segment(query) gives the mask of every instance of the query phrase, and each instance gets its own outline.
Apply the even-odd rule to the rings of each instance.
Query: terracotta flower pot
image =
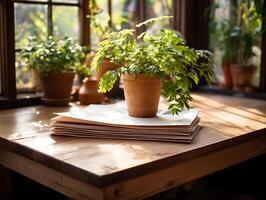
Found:
[[[253,79],[255,75],[256,69],[256,67],[252,65],[236,64],[232,64],[231,67],[232,78],[234,89],[238,91],[242,91],[242,87],[243,88],[246,86],[251,86],[252,84]]]
[[[119,66],[115,64],[111,62],[110,63],[110,59],[105,58],[101,64],[101,65],[98,71],[97,70],[96,77],[97,81],[100,81],[101,78],[104,74],[105,73],[108,71],[116,69]]]
[[[81,105],[95,104],[99,104],[103,102],[104,101],[104,97],[103,94],[99,93],[98,92],[98,83],[96,79],[89,78],[85,78],[83,81],[83,83],[79,90],[79,100]]]
[[[41,77],[41,81],[43,86],[44,96],[43,100],[46,105],[63,106],[67,105],[70,100],[71,93],[73,82],[74,77],[74,73],[59,73],[57,74],[49,74],[49,75],[45,77]]]
[[[122,80],[124,85],[124,89],[125,99],[127,103],[128,111],[129,116],[142,118],[155,117],[158,109],[159,99],[160,97],[162,84],[160,79],[159,78],[155,76],[151,77],[147,77],[147,76],[143,74],[135,75],[137,76],[125,74],[122,76]]]
[[[224,87],[227,89],[231,89],[233,84],[232,83],[231,67],[232,66],[228,63],[223,63],[222,66],[224,78]]]
[[[101,64],[99,70],[98,72],[97,70],[96,77],[97,81],[99,82],[102,76],[108,71],[110,71],[115,69],[119,66],[118,65],[111,62],[110,63],[110,59],[105,58]],[[108,92],[104,95],[111,98],[114,98],[119,97],[122,90],[119,87],[119,80],[117,80],[114,86],[111,91]]]

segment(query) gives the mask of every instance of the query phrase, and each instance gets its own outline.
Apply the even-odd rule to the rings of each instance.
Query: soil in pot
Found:
[[[247,86],[251,86],[252,84],[252,82],[256,72],[256,66],[252,65],[237,64],[233,64],[231,65],[231,69],[233,85],[234,90],[238,91],[243,92],[245,87]]]
[[[159,99],[160,97],[162,84],[160,78],[156,76],[149,77],[144,74],[133,75],[125,74],[122,77],[122,82],[123,80],[125,99],[127,104],[128,112],[129,116],[142,118],[155,117],[158,110]]]
[[[67,106],[70,100],[71,93],[73,82],[74,77],[74,73],[59,73],[57,74],[49,74],[49,75],[45,77],[41,77],[41,81],[43,86],[44,96],[43,100],[45,105],[56,106]]]

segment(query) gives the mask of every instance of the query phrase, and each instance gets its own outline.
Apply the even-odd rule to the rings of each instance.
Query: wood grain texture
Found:
[[[251,158],[255,155],[260,155],[266,151],[266,138],[259,140],[255,140],[246,142],[240,145],[230,147],[226,149],[197,157],[197,158],[192,160],[188,160],[184,162],[177,163],[173,166],[164,168],[159,171],[156,171],[149,174],[138,177],[110,186],[106,188],[104,194],[107,199],[140,199],[174,187],[196,179],[197,178],[208,175],[219,170],[223,169],[232,165]],[[140,182],[143,187],[140,191]]]
[[[103,195],[101,190],[95,187],[89,185],[70,177],[63,174],[59,172],[39,164],[35,162],[12,152],[6,150],[0,149],[0,160],[1,164],[10,169],[18,172],[25,176],[34,180],[52,189],[62,193],[74,199],[87,200],[97,200],[103,199]]]
[[[199,108],[202,128],[192,144],[184,144],[153,142],[98,139],[89,139],[66,137],[50,136],[50,119],[54,117],[53,113],[71,109],[77,109],[75,106],[68,108],[33,107],[0,111],[0,148],[29,160],[39,165],[61,173],[66,176],[100,189],[106,199],[120,198],[143,197],[181,184],[227,167],[256,156],[265,153],[266,123],[266,102],[257,100],[202,94],[194,94],[193,107]],[[199,157],[207,163],[211,162],[215,163],[209,167],[197,170],[191,166],[201,166],[203,161]],[[136,190],[136,185],[141,183],[151,185],[140,191]],[[153,182],[153,177],[156,182],[156,177],[161,180],[159,184]],[[34,180],[39,178],[37,173],[36,177],[30,176]],[[129,196],[124,196],[126,192]]]

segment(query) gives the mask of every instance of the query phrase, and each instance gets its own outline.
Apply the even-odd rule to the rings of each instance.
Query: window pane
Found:
[[[141,1],[133,0],[119,0],[117,1],[112,1],[112,20],[114,25],[119,29],[120,25],[123,29],[127,28],[131,28],[135,29],[135,25],[140,22],[139,15],[140,17],[140,11]]]
[[[240,1],[220,0],[215,0],[211,7],[211,15],[212,19],[209,25],[210,35],[210,47],[214,54],[215,64],[215,71],[218,83],[223,88],[232,89],[232,81],[239,82],[243,78],[237,78],[241,75],[234,76],[235,73],[230,72],[231,67],[230,64],[244,64],[257,66],[256,73],[254,79],[251,79],[253,74],[250,74],[250,80],[252,80],[251,86],[259,87],[261,58],[261,21],[259,16],[261,11],[250,9],[248,10],[253,12],[252,14],[242,9],[247,8],[244,0],[242,5]],[[244,87],[251,85],[239,85],[239,88],[235,87],[234,90],[242,92],[245,92]],[[244,18],[241,13],[246,13]],[[252,2],[249,6],[253,6]],[[225,64],[229,64],[227,68]],[[233,85],[237,85],[238,83]]]
[[[30,36],[34,36],[38,39],[45,39],[47,35],[47,6],[43,5],[31,5],[27,4],[15,3],[15,47],[18,48],[24,48],[28,43],[28,37]]]
[[[147,3],[147,10],[146,14],[147,18],[158,16],[172,15],[172,0],[163,0],[159,1],[153,0],[148,0]]]
[[[47,36],[47,5],[33,5],[27,4],[15,3],[15,45],[16,49],[20,49],[25,48],[28,44],[28,37],[33,36],[39,39],[45,39]],[[20,91],[31,90],[36,89],[34,81],[32,72],[27,69],[21,57],[20,53],[16,53],[16,83],[17,89],[20,93]]]
[[[64,38],[62,37],[68,36],[73,37],[74,40],[79,41],[79,26],[78,11],[78,7],[60,6],[53,6],[53,15],[54,31],[54,35],[59,38]]]
[[[135,29],[135,25],[140,22],[141,1],[131,0],[118,0],[116,1],[112,1],[112,20],[115,26],[119,28],[121,24],[123,28],[131,28]],[[163,0],[159,1],[153,0],[149,0],[147,1],[146,2],[146,9],[145,13],[146,19],[154,17],[167,15],[171,15],[172,5],[172,0]],[[167,20],[162,24],[164,25],[168,25],[169,20]]]
[[[155,0],[148,0],[146,6],[146,14],[145,12],[146,19],[153,18],[151,17],[166,16],[171,16],[172,14],[172,0],[163,0],[159,1]],[[171,24],[169,24],[169,20],[165,20],[161,22],[161,26],[167,27]]]
[[[224,82],[223,78],[224,80],[221,64],[222,66],[223,49],[219,47],[219,40],[217,40],[217,34],[215,30],[214,32],[210,32],[210,46],[214,54],[215,69],[215,73],[217,78],[219,82]],[[215,0],[215,2],[218,6],[218,2],[219,4],[219,8],[215,9],[214,14],[214,21],[218,23],[222,22],[224,20],[229,20],[230,6],[229,1],[227,0],[222,0],[219,2],[217,1],[219,0]]]
[[[27,68],[25,62],[22,57],[21,54],[22,53],[17,52],[16,55],[16,60],[15,64],[16,68],[16,85],[18,92],[33,91],[39,90],[40,88],[40,84],[34,71]]]
[[[92,49],[96,49],[97,47],[97,45],[104,32],[108,27],[108,22],[110,18],[108,12],[108,1],[106,0],[100,0],[102,1],[97,1],[97,5],[101,11],[99,14],[97,14],[94,21],[91,20],[90,29],[91,27],[91,36],[90,34],[91,39],[91,43]]]
[[[52,0],[53,2],[57,2],[70,3],[77,3],[80,1],[76,0]]]
[[[21,1],[30,1],[43,2],[47,2],[49,0],[18,0]]]

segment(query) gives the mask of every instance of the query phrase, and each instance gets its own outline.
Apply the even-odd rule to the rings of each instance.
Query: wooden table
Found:
[[[212,95],[194,94],[193,106],[200,109],[200,113],[202,129],[192,144],[163,143],[157,142],[132,141],[93,139],[85,139],[66,137],[51,137],[49,129],[49,119],[53,117],[54,112],[66,110],[66,108],[32,107],[0,111],[0,164],[42,184],[74,199],[139,199],[166,190],[220,170],[257,156],[266,152],[266,102],[264,101]]]

